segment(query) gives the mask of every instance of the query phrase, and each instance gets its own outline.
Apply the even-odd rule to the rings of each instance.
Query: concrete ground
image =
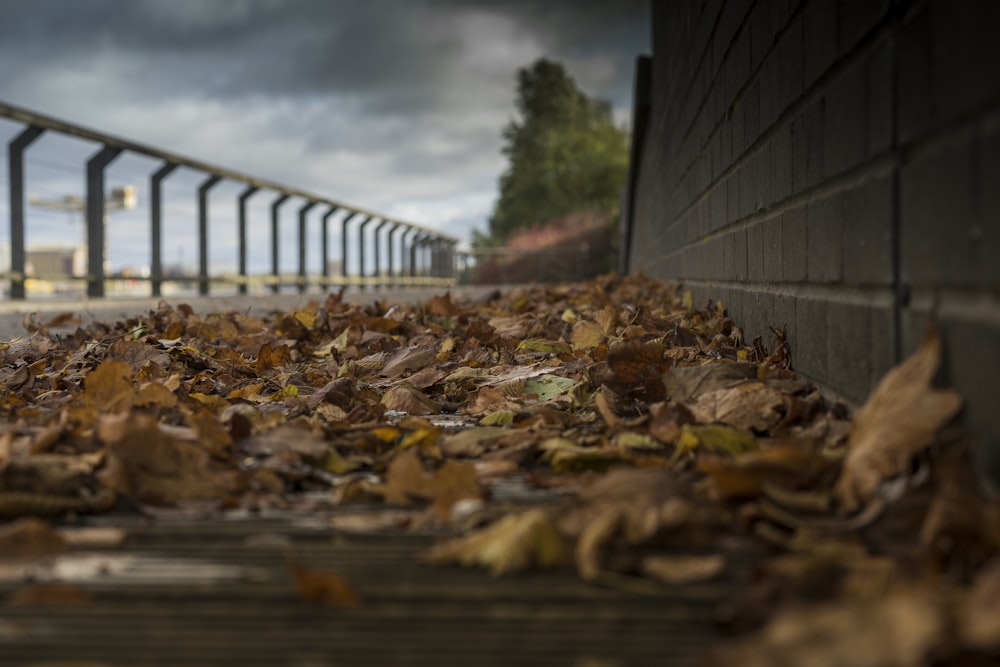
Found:
[[[93,321],[110,322],[145,313],[155,308],[162,300],[172,305],[187,303],[199,314],[204,314],[237,310],[262,315],[270,312],[294,310],[310,301],[323,301],[327,293],[316,291],[304,294],[292,293],[253,295],[226,295],[203,297],[170,296],[161,298],[57,299],[48,298],[20,301],[0,300],[0,340],[7,340],[28,334],[23,324],[26,317],[35,313],[35,320],[43,324],[62,313],[72,313],[79,316],[84,322]],[[366,290],[352,288],[345,291],[344,299],[354,304],[378,300],[390,303],[416,303],[445,292],[442,288],[401,288]],[[482,298],[499,288],[495,286],[460,286],[449,290],[456,300],[474,300]],[[78,325],[74,323],[52,331],[72,330]]]

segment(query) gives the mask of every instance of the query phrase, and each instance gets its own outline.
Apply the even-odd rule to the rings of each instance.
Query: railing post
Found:
[[[373,216],[369,215],[360,225],[358,231],[358,236],[359,242],[358,246],[359,252],[359,270],[360,286],[362,290],[364,288],[365,268],[365,234],[364,234],[366,226],[374,220]]]
[[[341,274],[345,284],[349,275],[348,270],[348,225],[351,220],[359,214],[352,210],[342,221],[341,252]]]
[[[105,294],[104,273],[105,249],[105,193],[104,168],[122,153],[122,149],[108,146],[104,146],[86,162],[86,216],[88,251],[87,297],[102,298]]]
[[[178,167],[176,163],[166,162],[150,176],[150,194],[151,198],[150,211],[151,237],[151,264],[150,268],[151,294],[155,298],[161,296],[163,277],[162,254],[162,181]]]
[[[389,230],[387,236],[388,255],[387,268],[387,274],[389,278],[386,286],[395,286],[396,282],[396,278],[394,272],[394,255],[393,238],[395,234],[402,225],[400,222],[395,222]]]
[[[413,238],[410,249],[410,277],[413,278],[417,276],[418,266],[418,248],[422,247],[424,242],[428,236],[423,233],[418,233]]]
[[[339,210],[339,206],[334,205],[321,217],[321,265],[322,287],[323,291],[328,291],[329,287],[329,250],[328,246],[329,236],[328,222],[330,217]]]
[[[28,126],[8,143],[8,171],[11,253],[10,271],[12,275],[10,297],[17,300],[25,300],[25,273],[26,257],[24,231],[24,167],[23,154],[27,147],[44,133],[44,129],[32,126]]]
[[[280,276],[279,232],[279,207],[289,199],[289,195],[282,195],[271,204],[271,239],[272,261],[272,275],[274,282],[271,286],[272,293],[278,293],[281,287]]]
[[[409,247],[407,237],[416,231],[414,228],[408,225],[407,224],[400,238],[400,279],[409,274],[410,258],[408,249]]]
[[[305,204],[299,209],[298,222],[298,289],[299,293],[304,293],[307,287],[306,274],[306,214],[319,202],[311,201]]]
[[[204,296],[209,294],[208,249],[208,196],[209,190],[222,180],[220,176],[212,175],[203,181],[198,189],[198,217],[199,253],[198,294]]]
[[[380,235],[381,231],[386,225],[390,224],[390,220],[384,219],[375,227],[374,234],[374,276],[376,280],[376,287],[381,286],[381,242]]]
[[[247,202],[250,197],[260,190],[255,186],[249,186],[240,193],[238,200],[238,227],[237,231],[238,239],[238,273],[240,280],[238,287],[238,293],[244,295],[248,293],[247,246]]]

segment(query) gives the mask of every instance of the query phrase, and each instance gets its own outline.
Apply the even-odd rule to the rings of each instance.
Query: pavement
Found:
[[[111,322],[146,313],[157,308],[159,303],[164,302],[175,306],[182,303],[188,304],[199,314],[235,311],[248,312],[255,315],[263,315],[276,311],[292,311],[312,301],[323,301],[328,293],[317,291],[302,294],[289,292],[277,294],[200,296],[171,296],[159,298],[118,297],[101,299],[76,298],[66,299],[41,298],[33,300],[16,301],[8,300],[0,301],[0,340],[10,340],[28,333],[24,326],[25,318],[35,313],[35,321],[43,324],[62,313],[72,313],[82,318],[83,322],[94,321]],[[377,300],[389,303],[418,303],[445,292],[445,288],[412,288],[366,289],[348,288],[344,294],[344,300],[350,303],[363,303]],[[493,286],[457,286],[449,290],[455,300],[478,300],[503,287]],[[78,325],[74,322],[57,329],[70,331]]]

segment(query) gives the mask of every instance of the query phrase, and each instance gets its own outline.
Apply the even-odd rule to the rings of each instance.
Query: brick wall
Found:
[[[637,99],[648,100],[648,108],[638,109],[627,225],[627,269],[686,282],[698,298],[721,298],[749,335],[766,332],[767,325],[786,325],[797,370],[848,402],[862,402],[876,380],[919,342],[926,317],[932,313],[942,323],[948,346],[948,376],[968,397],[967,423],[977,435],[980,469],[1000,481],[1000,381],[1000,1],[987,0],[653,0],[653,60],[637,71]]]

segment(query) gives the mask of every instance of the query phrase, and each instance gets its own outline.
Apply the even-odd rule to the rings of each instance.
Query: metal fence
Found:
[[[129,278],[149,281],[151,296],[160,296],[164,281],[188,281],[196,285],[198,294],[207,295],[213,283],[235,283],[240,294],[246,294],[250,284],[263,284],[275,292],[290,284],[303,293],[311,284],[326,289],[332,285],[385,286],[445,286],[455,282],[455,250],[459,239],[419,225],[388,217],[320,195],[110,135],[0,102],[0,115],[26,125],[8,144],[8,164],[10,231],[10,272],[1,276],[10,281],[10,298],[26,299],[25,199],[24,152],[47,130],[91,141],[101,146],[85,163],[85,217],[87,250],[86,275],[76,277],[85,281],[88,297],[104,297],[109,276],[105,272],[105,168],[125,151],[162,160],[162,164],[150,176],[150,276]],[[194,276],[165,276],[162,258],[163,218],[163,181],[180,166],[204,173],[206,177],[197,188],[198,270]],[[237,273],[233,274],[212,273],[209,263],[209,191],[225,179],[247,186],[237,195],[238,229]],[[270,238],[271,270],[267,275],[249,276],[247,269],[247,202],[252,196],[272,193]],[[294,274],[282,273],[279,258],[280,229],[279,210],[292,197],[303,200],[298,210],[298,270]],[[307,274],[306,253],[308,238],[307,213],[318,207],[326,209],[320,220],[321,272],[317,275]],[[341,221],[340,275],[330,275],[329,222],[337,211],[345,214]],[[349,228],[354,225],[358,250],[356,266],[349,266]],[[374,266],[366,266],[366,232],[372,244]],[[401,266],[393,266],[397,249]]]

